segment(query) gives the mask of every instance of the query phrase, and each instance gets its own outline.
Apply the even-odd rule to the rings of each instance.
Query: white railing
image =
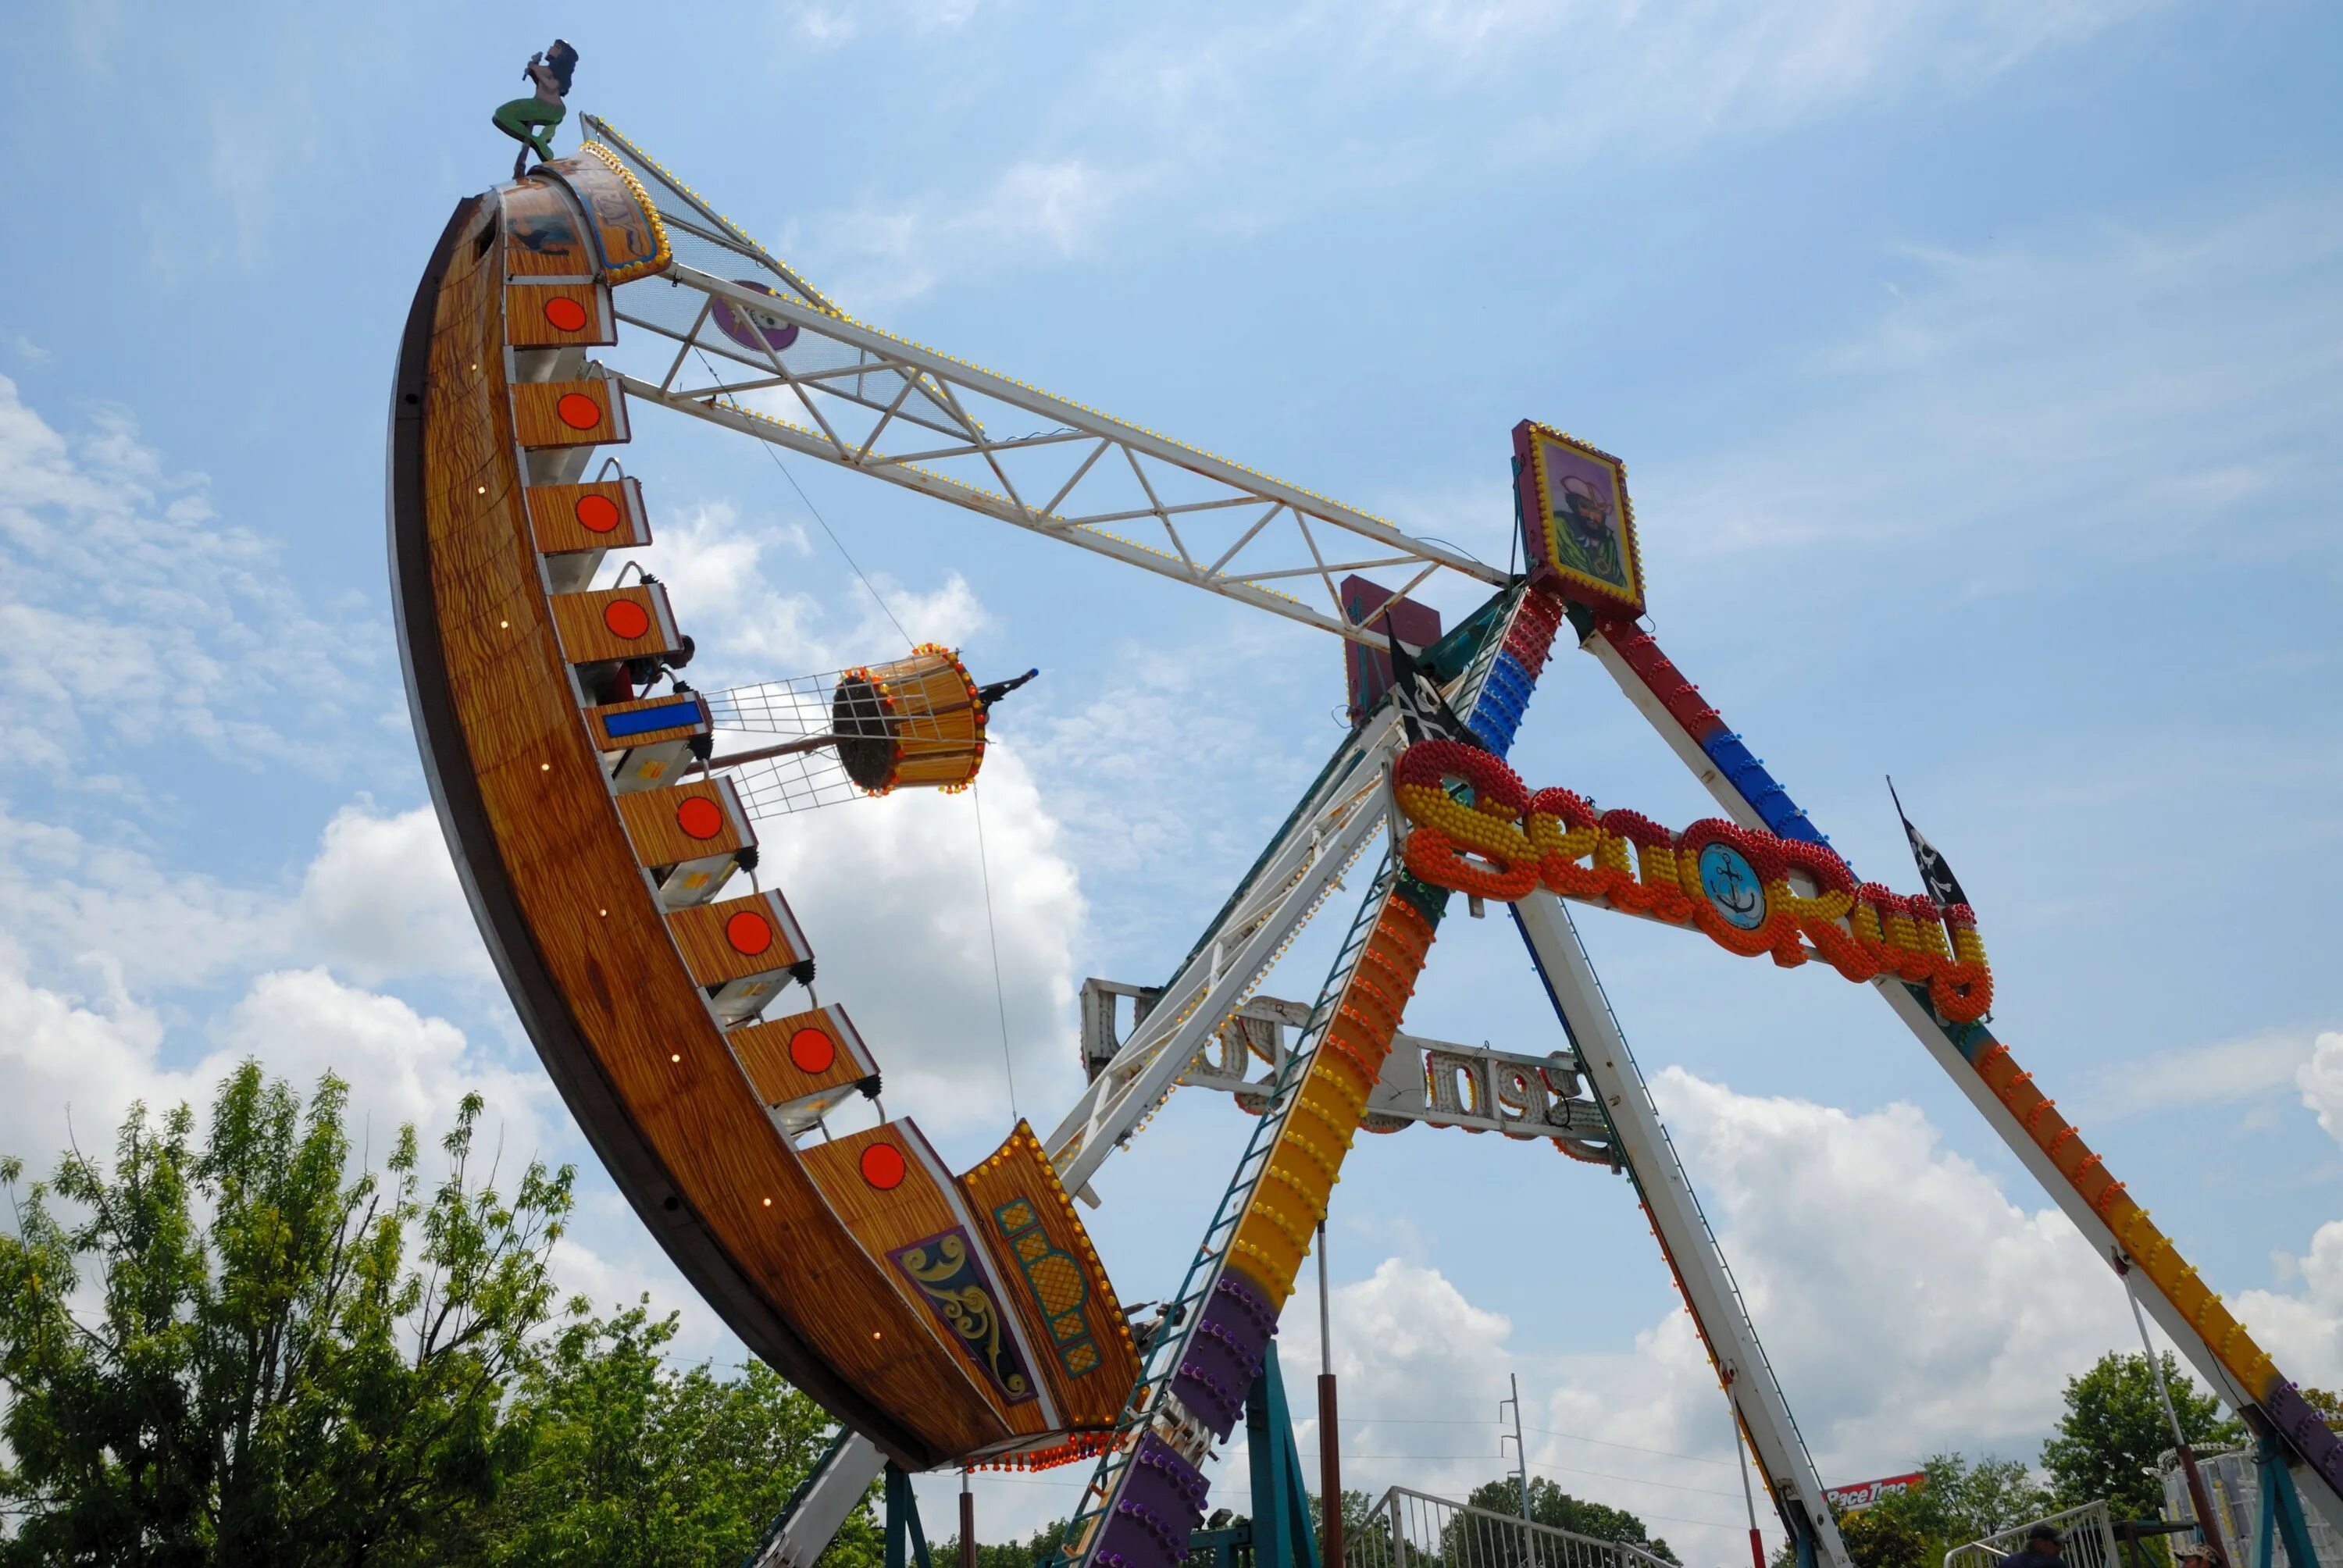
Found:
[[[1946,1553],[1944,1568],[1991,1568],[2003,1556],[2024,1549],[2028,1532],[2037,1523],[2048,1523],[2059,1531],[2065,1544],[2061,1556],[2075,1568],[2123,1568],[2107,1503],[2100,1501],[2015,1526]]]
[[[2261,1469],[2251,1449],[2237,1449],[2212,1454],[2200,1454],[2197,1461],[2230,1562],[2241,1568],[2255,1568],[2261,1559]],[[2343,1568],[2343,1538],[2315,1508],[2304,1510],[2313,1549],[2322,1568]],[[2166,1517],[2177,1520],[2193,1519],[2185,1475],[2177,1463],[2170,1463],[2162,1476]],[[2280,1564],[2288,1561],[2282,1544],[2272,1559]]]
[[[1470,1506],[1395,1486],[1378,1498],[1363,1524],[1345,1533],[1342,1568],[1674,1568],[1672,1564],[1634,1547],[1521,1520],[1518,1516]]]

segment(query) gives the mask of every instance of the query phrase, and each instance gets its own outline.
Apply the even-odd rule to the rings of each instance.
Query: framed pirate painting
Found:
[[[1564,596],[1595,609],[1636,615],[1644,608],[1643,576],[1623,463],[1617,458],[1552,427],[1524,420],[1513,429],[1519,507],[1532,573],[1551,580]]]

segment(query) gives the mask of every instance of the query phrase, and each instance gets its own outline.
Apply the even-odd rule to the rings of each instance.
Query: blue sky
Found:
[[[19,6],[0,27],[0,192],[14,244],[0,324],[0,728],[14,762],[1,778],[0,1143],[38,1160],[133,1099],[197,1094],[244,1050],[302,1078],[338,1064],[384,1126],[486,1087],[515,1146],[589,1161],[486,971],[423,802],[387,618],[380,511],[382,417],[397,324],[445,213],[510,165],[486,117],[556,25],[583,53],[574,101],[630,134],[857,315],[1495,556],[1506,548],[1508,428],[1525,415],[1567,427],[1627,460],[1660,640],[1861,869],[1910,883],[1882,772],[1961,871],[1997,968],[2000,1031],[2298,1378],[2343,1378],[2343,1006],[2328,865],[2343,847],[2343,138],[2334,98],[2343,22],[2318,5],[1830,4],[1092,7],[875,4],[663,12],[608,6],[186,9]],[[2127,1332],[2120,1295],[1883,1007],[1827,974],[1741,963],[1685,935],[1593,916],[1584,930],[1830,1480],[1892,1473],[1942,1445],[2032,1455],[2068,1374]],[[1085,974],[1159,980],[1334,739],[1341,658],[1330,638],[799,459],[789,471],[914,634],[961,644],[980,671],[1045,670],[1001,715],[984,799],[1021,1111],[1046,1124],[1073,1091],[1071,990]],[[1542,1150],[1420,1130],[1363,1147],[1340,1192],[1332,1251],[1353,1484],[1466,1485],[1498,1470],[1490,1402],[1522,1374],[1538,1462],[1566,1487],[1635,1507],[1704,1557],[1729,1552],[1738,1502],[1717,1400],[1624,1189]],[[767,836],[825,964],[921,1122],[965,1161],[1008,1119],[968,800],[889,800],[796,818]],[[889,651],[893,636],[763,450],[646,415],[634,447],[680,614],[734,678],[799,674]],[[1106,1174],[1099,1235],[1128,1298],[1168,1288],[1245,1131],[1225,1104],[1180,1101]],[[1707,803],[1588,658],[1557,656],[1514,755],[1524,774],[1684,824]],[[1443,937],[1412,1028],[1529,1050],[1557,1043],[1506,925],[1456,921]],[[733,1356],[595,1172],[567,1270],[606,1301],[640,1288],[690,1312],[694,1353]],[[1061,1510],[1070,1489],[997,1483],[986,1519],[1025,1523]],[[1306,996],[1318,979],[1299,956],[1271,989]],[[1315,1359],[1315,1320],[1287,1324],[1288,1354]]]

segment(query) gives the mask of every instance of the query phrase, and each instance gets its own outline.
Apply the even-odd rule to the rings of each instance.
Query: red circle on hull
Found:
[[[828,1071],[836,1059],[836,1047],[830,1036],[820,1030],[809,1027],[798,1030],[791,1036],[788,1050],[792,1065],[804,1073],[814,1074]]]
[[[726,923],[725,933],[728,941],[734,950],[747,956],[760,956],[771,948],[774,938],[773,927],[764,916],[750,910],[743,910],[729,917]]]
[[[860,1173],[868,1184],[880,1191],[890,1191],[900,1185],[907,1174],[906,1161],[900,1151],[892,1144],[883,1142],[871,1144],[861,1152],[859,1161]]]
[[[676,820],[682,831],[694,839],[704,840],[715,838],[724,829],[724,813],[715,801],[700,796],[693,796],[682,801],[677,809]]]
[[[576,299],[564,296],[557,296],[547,300],[543,307],[544,318],[556,329],[564,332],[577,332],[586,326],[588,317],[585,307]]]

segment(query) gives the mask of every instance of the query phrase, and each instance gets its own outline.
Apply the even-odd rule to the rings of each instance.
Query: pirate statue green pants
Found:
[[[513,99],[496,110],[492,121],[500,131],[537,150],[540,161],[550,161],[554,156],[551,145],[552,131],[565,119],[566,108],[533,96]]]

